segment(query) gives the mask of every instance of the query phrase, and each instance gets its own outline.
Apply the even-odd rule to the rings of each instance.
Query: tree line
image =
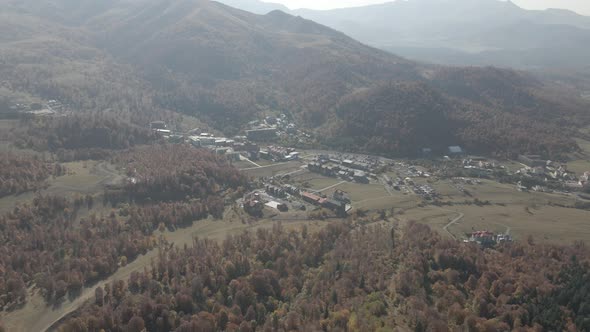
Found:
[[[31,118],[22,119],[18,127],[8,134],[8,139],[13,142],[19,148],[51,152],[55,154],[60,161],[67,161],[93,159],[99,160],[108,158],[114,150],[123,150],[138,145],[153,143],[157,140],[157,136],[146,127],[137,126],[100,112],[91,112],[55,117]]]
[[[47,180],[51,177],[63,176],[66,172],[66,168],[61,164],[45,160],[38,156],[5,152],[0,160],[0,198],[2,197],[41,189],[47,185]]]

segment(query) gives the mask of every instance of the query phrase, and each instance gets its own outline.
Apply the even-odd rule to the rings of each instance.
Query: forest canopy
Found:
[[[398,327],[419,331],[445,331],[458,329],[468,331],[522,331],[555,330],[585,331],[589,326],[587,289],[571,299],[572,289],[589,281],[588,249],[581,245],[569,247],[512,243],[495,250],[487,250],[474,245],[447,240],[423,225],[412,223],[395,236],[387,224],[360,226],[340,221],[329,225],[324,229],[310,234],[305,227],[301,232],[285,230],[279,223],[270,230],[260,229],[237,236],[231,236],[221,243],[205,239],[196,240],[191,247],[175,248],[161,254],[148,270],[132,274],[128,280],[120,280],[97,290],[94,302],[84,307],[59,327],[62,332],[76,331],[81,328],[121,331],[214,331],[385,331]]]

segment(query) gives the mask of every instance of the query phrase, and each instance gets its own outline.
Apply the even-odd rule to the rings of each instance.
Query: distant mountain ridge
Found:
[[[585,66],[590,55],[590,17],[583,16],[570,11],[555,9],[540,11],[522,9],[510,1],[488,0],[408,0],[361,7],[319,11],[303,9],[290,11],[291,14],[301,16],[329,26],[369,45],[390,51],[413,59],[436,63],[458,65],[493,65],[522,68],[569,67]],[[246,10],[252,10],[251,0],[246,3],[239,0],[232,0],[233,5]]]

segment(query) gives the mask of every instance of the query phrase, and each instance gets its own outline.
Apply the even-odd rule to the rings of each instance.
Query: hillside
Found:
[[[393,1],[379,5],[329,10],[295,10],[290,13],[327,25],[367,44],[411,58],[429,62],[456,65],[493,65],[523,68],[572,67],[585,66],[590,53],[590,18],[565,10],[524,10],[510,1],[488,0],[411,0],[407,1]],[[249,1],[232,0],[230,5],[250,11],[259,12],[264,8],[269,8],[268,4],[262,7]]]
[[[81,110],[110,111],[137,124],[146,124],[149,120],[176,112],[193,115],[230,135],[239,133],[245,123],[262,114],[273,112],[288,113],[304,127],[321,133],[326,143],[335,143],[343,136],[353,142],[383,142],[392,139],[387,126],[369,139],[352,127],[362,125],[365,131],[372,131],[383,116],[403,118],[413,112],[420,121],[396,124],[391,127],[410,126],[406,130],[422,137],[374,146],[374,151],[389,154],[406,154],[425,146],[451,143],[469,145],[474,152],[510,153],[544,151],[555,157],[577,148],[573,140],[554,136],[587,122],[586,104],[545,93],[553,88],[525,73],[489,68],[450,68],[421,64],[369,47],[325,26],[278,11],[257,15],[205,0],[182,0],[171,3],[160,0],[112,1],[97,9],[92,2],[44,1],[37,7],[30,1],[13,4],[5,0],[3,27],[23,33],[0,42],[3,65],[0,70],[8,83],[8,90],[64,100]],[[501,144],[475,145],[457,129],[484,125],[480,122],[492,115],[496,122],[510,123],[511,133],[519,132],[522,137],[509,151]],[[363,95],[362,91],[375,89],[386,101],[395,98],[395,105],[386,112],[373,106],[372,94]],[[389,96],[378,89],[385,84],[402,84],[404,89]],[[441,123],[445,124],[438,132],[446,138],[419,134]],[[448,116],[449,122],[436,121],[441,111]],[[353,99],[354,108],[342,113],[342,108]],[[444,106],[429,105],[429,95],[437,95],[434,101]],[[530,134],[530,128],[541,126],[548,129]],[[547,113],[560,122],[545,123]],[[498,137],[491,134],[482,141],[493,142]],[[353,150],[363,147],[364,143],[346,147]],[[560,149],[547,148],[556,141]],[[357,123],[345,123],[357,118],[364,120]],[[324,137],[326,127],[332,136]],[[496,130],[490,127],[485,133]]]
[[[587,249],[583,246],[560,247],[528,243],[508,245],[492,250],[445,239],[424,225],[411,224],[403,229],[400,237],[387,223],[358,226],[338,221],[315,233],[305,228],[300,232],[290,231],[279,225],[270,230],[261,229],[226,238],[222,243],[209,239],[195,239],[191,245],[162,252],[150,268],[134,273],[128,278],[97,288],[95,297],[60,325],[60,332],[78,331],[85,327],[118,331],[344,331],[587,331],[590,326],[587,314],[589,290],[583,285],[590,281]]]
[[[411,62],[365,46],[335,31],[315,23],[275,11],[263,16],[254,15],[216,3],[188,1],[179,1],[170,5],[155,1],[148,6],[130,7],[127,12],[119,11],[104,15],[91,22],[89,29],[94,31],[106,26],[110,28],[98,34],[99,44],[123,61],[137,63],[143,75],[159,89],[157,97],[165,107],[186,113],[198,112],[219,127],[234,126],[248,121],[258,112],[270,109],[280,111],[298,108],[311,113],[324,109],[355,88],[363,87],[384,79],[419,79],[419,74]]]

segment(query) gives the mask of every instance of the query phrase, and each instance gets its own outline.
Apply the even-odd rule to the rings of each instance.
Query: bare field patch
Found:
[[[31,201],[35,196],[35,192],[28,192],[17,195],[13,195],[0,198],[0,213],[5,213],[13,210],[16,205]]]
[[[29,202],[38,194],[51,194],[69,196],[102,193],[104,186],[107,184],[118,182],[122,180],[123,176],[116,170],[114,166],[105,162],[89,161],[73,162],[62,164],[68,169],[68,174],[64,176],[47,179],[48,184],[47,188],[34,192],[28,192],[17,195],[8,196],[0,199],[0,213],[6,212],[11,210],[18,204]]]
[[[443,235],[448,236],[449,234],[442,229],[460,213],[451,209],[442,208],[433,206],[429,206],[425,207],[414,208],[403,211],[403,214],[396,216],[405,223],[411,222],[415,222],[428,225],[439,232]]]
[[[366,200],[389,196],[388,192],[384,188],[381,184],[367,184],[349,183],[345,183],[336,188],[349,193],[351,199],[353,203],[357,203]],[[333,189],[330,193],[334,191],[337,189]]]
[[[308,184],[310,189],[318,191],[335,185],[343,181],[339,179],[324,177],[316,174],[311,173],[309,177],[303,180],[299,180],[298,182]],[[324,192],[324,194],[328,191]]]
[[[358,202],[353,202],[353,206],[356,208],[359,208],[371,210],[388,209],[392,208],[397,209],[406,209],[415,208],[419,204],[420,200],[415,196],[405,195],[401,195],[389,196],[384,196],[366,199]]]
[[[64,164],[68,171],[67,175],[50,180],[50,186],[46,191],[53,194],[91,194],[101,192],[106,184],[112,184],[121,182],[124,177],[114,166],[106,162],[90,161],[83,161],[79,162],[73,162]]]

